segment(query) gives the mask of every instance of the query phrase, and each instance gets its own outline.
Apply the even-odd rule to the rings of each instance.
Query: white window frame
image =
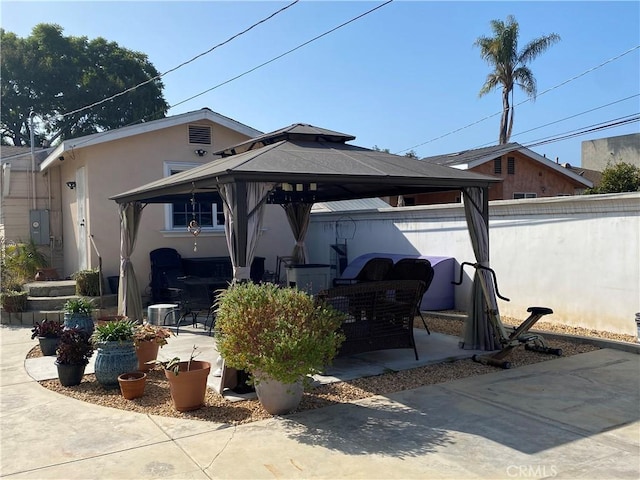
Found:
[[[174,227],[173,222],[173,203],[168,203],[164,205],[164,222],[165,228],[163,232],[169,236],[191,236],[192,234],[188,232],[184,226]],[[164,177],[170,177],[172,172],[183,171],[203,165],[199,163],[179,162],[169,161],[164,163]],[[224,234],[224,225],[216,225],[212,227],[201,227],[201,231],[200,235],[213,234]],[[212,219],[217,222],[217,206],[214,202],[212,205]]]
[[[522,199],[537,198],[537,193],[529,192],[514,192],[513,195],[513,199]]]

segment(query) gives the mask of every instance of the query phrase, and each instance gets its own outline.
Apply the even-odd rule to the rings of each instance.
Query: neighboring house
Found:
[[[42,212],[46,216],[47,202],[51,178],[38,173],[38,168],[40,164],[53,149],[34,149],[33,156],[30,147],[0,146],[0,153],[1,172],[0,179],[0,242],[5,243],[27,242],[32,237],[37,245],[41,245],[47,255],[51,258],[51,249],[56,248],[50,241],[50,237],[56,233],[48,230],[48,225],[40,225],[39,218],[30,218],[30,212]],[[37,222],[37,227],[33,228],[33,222]]]
[[[602,171],[595,170],[579,167],[573,166],[568,163],[563,163],[562,166],[566,168],[588,180],[592,182],[593,187],[598,187],[602,179]]]
[[[262,132],[205,108],[200,110],[78,138],[66,140],[54,148],[39,164],[38,182],[46,180],[47,188],[38,191],[37,208],[49,212],[51,245],[55,246],[53,263],[61,276],[66,277],[79,270],[98,267],[100,255],[105,277],[118,275],[120,262],[120,223],[118,205],[110,197],[141,185],[214,160],[212,152],[257,136]],[[161,247],[173,247],[184,257],[227,256],[221,201],[212,204],[198,202],[196,197],[193,209],[192,203],[149,205],[145,207],[132,260],[142,292],[149,283],[149,251]],[[289,251],[294,241],[282,209],[274,207],[275,220],[283,224],[270,227],[269,234]],[[187,225],[194,216],[203,229],[197,238],[187,231]],[[20,213],[23,221],[22,232],[27,232],[29,212],[33,207],[23,202]],[[2,209],[6,219],[11,216]],[[197,252],[194,246],[197,239]]]
[[[581,145],[581,165],[586,168],[595,170],[602,171],[609,165],[624,162],[640,167],[640,133],[636,133],[592,140],[583,141]]]
[[[495,176],[501,178],[502,182],[489,189],[489,200],[498,200],[576,195],[593,186],[591,181],[517,143],[499,145],[449,154],[423,158],[425,162],[467,170],[482,174]],[[461,202],[459,191],[404,196],[404,206],[417,205],[451,203]]]

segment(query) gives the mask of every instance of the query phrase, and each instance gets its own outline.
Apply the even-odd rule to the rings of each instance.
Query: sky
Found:
[[[557,33],[562,39],[529,64],[537,82],[538,98],[531,102],[519,88],[514,89],[515,120],[511,139],[548,158],[579,167],[582,141],[640,132],[638,122],[547,143],[542,143],[640,113],[640,2],[542,1],[391,1],[342,1],[338,2],[302,0],[220,47],[214,47],[293,2],[262,1],[83,1],[2,1],[0,5],[1,28],[27,38],[37,23],[55,23],[63,27],[65,36],[102,37],[128,49],[144,53],[161,74],[209,50],[214,50],[162,77],[165,99],[171,107],[168,116],[207,108],[266,133],[296,123],[306,123],[356,136],[352,144],[370,148],[376,146],[402,155],[412,149],[421,157],[450,153],[497,144],[502,103],[500,91],[477,95],[491,69],[474,43],[479,36],[492,36],[490,21],[514,15],[520,26],[519,47],[543,35]],[[382,7],[342,27],[322,35],[378,6]]]

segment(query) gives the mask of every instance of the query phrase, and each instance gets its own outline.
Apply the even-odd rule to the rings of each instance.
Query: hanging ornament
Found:
[[[187,231],[194,236],[194,247],[193,251],[197,253],[197,236],[201,233],[201,228],[196,219],[196,203],[194,193],[192,192],[191,202],[192,208],[192,220],[188,223]]]

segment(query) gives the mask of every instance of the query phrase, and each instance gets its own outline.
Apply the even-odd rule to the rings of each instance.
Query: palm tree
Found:
[[[512,133],[514,107],[510,106],[509,95],[513,96],[514,85],[518,85],[530,98],[535,99],[537,91],[535,78],[527,65],[550,46],[560,40],[560,36],[554,33],[535,39],[528,43],[522,51],[518,51],[518,43],[519,25],[513,16],[509,15],[505,24],[502,20],[491,20],[491,26],[494,36],[490,37],[480,36],[473,45],[481,47],[481,55],[494,69],[487,77],[486,81],[479,93],[481,97],[502,85],[502,95],[503,109],[500,126],[499,143],[504,144],[508,142]]]

